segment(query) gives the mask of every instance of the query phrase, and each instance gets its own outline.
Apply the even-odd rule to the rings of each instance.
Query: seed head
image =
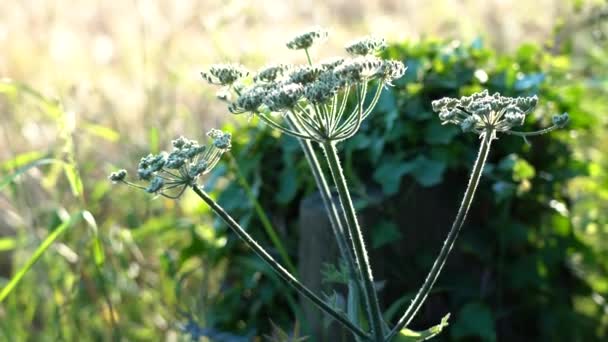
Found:
[[[319,27],[316,27],[311,29],[297,35],[291,40],[285,44],[290,49],[295,50],[302,49],[306,49],[310,48],[313,44],[318,43],[323,43],[327,38],[329,32]]]
[[[242,65],[238,64],[215,64],[210,67],[208,71],[201,72],[202,77],[211,84],[220,85],[231,85],[239,79],[247,76],[249,73]]]
[[[375,54],[385,49],[387,45],[385,39],[377,37],[370,36],[366,36],[355,40],[349,43],[345,48],[348,53],[352,55],[367,56],[365,55]]]

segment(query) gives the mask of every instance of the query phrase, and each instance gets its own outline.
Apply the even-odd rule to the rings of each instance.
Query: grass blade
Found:
[[[17,285],[19,282],[57,238],[64,232],[78,221],[83,216],[80,212],[73,215],[66,221],[61,224],[53,231],[45,239],[36,250],[24,266],[21,267],[7,284],[0,292],[0,304],[6,298]]]
[[[30,164],[23,166],[13,173],[6,176],[0,178],[0,191],[9,184],[16,178],[20,175],[28,171],[29,169],[43,165],[50,164],[58,163],[60,164],[64,164],[64,162],[58,159],[50,158],[44,158],[46,159],[41,159],[34,162]]]

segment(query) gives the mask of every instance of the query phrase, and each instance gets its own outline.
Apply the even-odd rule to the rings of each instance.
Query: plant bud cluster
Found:
[[[207,134],[212,141],[209,145],[201,145],[196,141],[181,137],[172,141],[173,150],[169,153],[150,154],[140,159],[137,170],[140,181],[148,182],[146,188],[126,181],[127,171],[123,169],[112,173],[109,178],[113,183],[122,182],[142,189],[149,193],[154,193],[173,198],[178,197],[187,186],[194,186],[200,176],[209,173],[217,163],[222,155],[231,148],[231,135],[216,129],[212,129]],[[172,196],[170,192],[178,192]]]

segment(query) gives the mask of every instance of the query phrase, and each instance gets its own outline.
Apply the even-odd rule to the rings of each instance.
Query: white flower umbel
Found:
[[[525,137],[543,134],[566,125],[568,121],[568,114],[564,114],[553,116],[553,126],[539,131],[529,132],[521,132],[512,130],[512,128],[523,125],[526,115],[534,109],[538,101],[537,96],[512,98],[502,96],[497,93],[489,95],[488,90],[460,98],[445,98],[431,102],[433,110],[439,114],[439,118],[443,124],[459,124],[464,132],[472,132],[480,136],[481,142],[478,154],[474,164],[464,196],[452,226],[436,259],[423,284],[405,312],[387,337],[388,341],[411,322],[430,292],[442,269],[463,225],[470,207],[483,172],[484,165],[490,152],[492,142],[496,139],[497,133],[511,134]]]
[[[213,129],[206,134],[213,141],[207,145],[200,145],[195,141],[180,137],[172,142],[173,150],[169,153],[163,152],[156,155],[151,154],[140,159],[137,171],[140,181],[147,182],[146,187],[126,180],[127,170],[120,170],[111,174],[109,178],[113,183],[122,183],[165,197],[175,199],[182,195],[187,187],[197,186],[200,176],[207,174],[213,169],[220,159],[223,153],[231,149],[231,134]]]

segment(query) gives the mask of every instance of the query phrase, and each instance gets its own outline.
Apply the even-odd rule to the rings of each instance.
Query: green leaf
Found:
[[[2,162],[1,167],[0,165],[0,170],[7,172],[7,171],[11,171],[24,166],[31,163],[44,158],[46,153],[39,151],[32,151],[19,154],[13,158],[9,160]]]
[[[426,142],[430,144],[447,144],[451,142],[455,136],[459,134],[459,129],[452,125],[449,126],[443,125],[437,120],[433,120],[426,127],[424,135]]]
[[[13,277],[0,292],[0,303],[11,293],[25,275],[59,236],[78,221],[82,217],[82,213],[78,213],[73,215],[67,220],[62,223],[55,229],[51,232],[36,250],[27,262],[17,271]]]
[[[115,142],[119,140],[120,134],[116,131],[108,127],[96,124],[86,123],[82,125],[83,128],[93,135],[94,135],[107,140],[111,142]]]
[[[401,239],[402,235],[398,228],[394,223],[387,221],[381,221],[372,231],[372,248],[379,248],[385,245]]]
[[[458,315],[458,320],[453,325],[451,331],[452,335],[455,339],[459,339],[469,337],[477,337],[484,341],[496,342],[496,335],[493,315],[490,309],[482,303],[469,303],[463,307]]]
[[[398,192],[402,176],[410,172],[414,166],[413,164],[397,160],[387,160],[385,159],[375,171],[372,178],[381,185],[384,193],[388,195],[392,195]]]
[[[535,168],[524,159],[515,154],[511,154],[501,160],[498,166],[500,170],[512,173],[512,179],[517,182],[520,182],[524,180],[529,180],[535,176]]]
[[[9,237],[3,237],[5,238],[0,238],[0,252],[14,250],[17,246],[17,241],[15,238]]]
[[[104,263],[105,259],[105,253],[104,255],[103,245],[99,236],[97,223],[94,217],[91,212],[87,211],[83,211],[82,215],[84,220],[91,229],[93,233],[93,238],[92,243],[94,262],[95,260],[96,265],[100,266]]]
[[[6,176],[0,178],[0,191],[7,185],[16,179],[17,177],[26,172],[30,169],[36,167],[43,165],[56,163],[61,164],[66,164],[62,161],[57,159],[48,158],[44,158],[46,159],[41,159],[22,167],[13,173]]]
[[[64,163],[64,172],[70,185],[71,191],[74,196],[80,196],[83,192],[83,184],[79,173],[77,168],[74,164],[68,163]]]
[[[442,180],[446,165],[444,161],[435,160],[429,159],[423,156],[419,156],[410,162],[411,166],[411,174],[421,186],[428,187],[433,186],[439,184]]]
[[[448,321],[450,316],[449,313],[444,316],[439,324],[429,328],[423,331],[414,331],[406,328],[401,330],[399,334],[394,338],[393,342],[418,342],[427,340],[432,338],[442,332],[443,329],[449,325]]]

